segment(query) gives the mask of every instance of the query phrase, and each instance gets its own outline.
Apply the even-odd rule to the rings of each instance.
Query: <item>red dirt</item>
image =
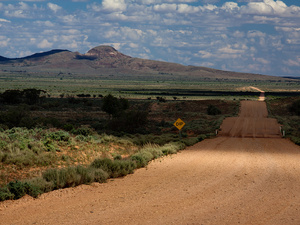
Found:
[[[267,118],[268,114],[265,102],[247,101],[241,101],[241,109],[239,117],[234,117],[226,118],[223,122],[220,128],[221,130],[219,133],[220,136],[241,137],[251,137],[280,138],[281,136],[280,129],[280,125],[278,124],[276,119]]]
[[[280,138],[240,138],[221,136],[214,139],[206,140],[195,145],[175,155],[153,161],[147,168],[138,170],[133,174],[121,179],[111,180],[104,184],[83,185],[75,188],[60,190],[45,194],[37,199],[26,197],[16,201],[8,201],[0,203],[0,224],[256,224],[300,224],[300,147],[295,145],[288,140]],[[249,118],[258,116],[261,121],[268,124],[266,116],[265,105],[260,102],[251,102],[241,104],[241,117]],[[237,129],[240,137],[247,136],[250,132],[256,136],[259,132],[252,130],[253,125],[246,129]],[[277,132],[266,129],[267,136]],[[234,123],[236,127],[240,126]]]

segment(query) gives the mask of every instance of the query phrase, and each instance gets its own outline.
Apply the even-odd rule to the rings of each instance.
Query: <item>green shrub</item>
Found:
[[[57,189],[59,181],[59,173],[58,169],[49,169],[45,171],[42,175],[43,179],[47,181],[48,182],[54,183],[53,184],[53,189]]]
[[[116,160],[122,160],[122,156],[118,154],[114,156],[113,159]]]
[[[108,173],[104,171],[101,169],[95,169],[89,168],[89,170],[93,173],[94,177],[94,182],[104,183],[109,177]]]
[[[46,138],[48,137],[53,140],[58,141],[63,141],[65,142],[69,140],[70,138],[70,137],[69,133],[61,130],[53,132],[47,134],[46,137]]]
[[[50,151],[57,151],[58,149],[55,145],[55,144],[51,138],[46,138],[43,142],[44,147],[45,145],[46,151],[52,152]]]
[[[77,176],[78,174],[76,183],[77,185],[84,184],[88,184],[93,182],[94,180],[94,171],[91,170],[87,168],[80,165],[75,168],[76,172]]]
[[[36,198],[41,193],[38,187],[37,187],[26,182],[16,181],[14,182],[10,182],[7,186],[10,192],[14,196],[13,199],[18,199],[28,194],[31,196]]]
[[[93,134],[93,132],[90,128],[86,127],[82,127],[77,129],[72,129],[71,132],[72,133],[76,135],[88,136]]]
[[[296,137],[292,136],[291,138],[291,142],[292,140],[296,145],[300,145],[300,137]]]
[[[113,163],[113,161],[112,160],[108,158],[103,158],[105,159],[95,159],[90,166],[96,168],[101,169],[107,172],[111,170]]]
[[[2,151],[6,149],[8,145],[8,143],[6,141],[2,140],[0,140],[0,150]]]
[[[199,138],[197,137],[193,137],[191,138],[187,138],[182,140],[183,143],[187,146],[191,146],[197,143],[198,141],[199,143]]]
[[[14,195],[11,193],[7,187],[0,187],[0,201],[10,200],[14,199]]]
[[[176,154],[177,152],[178,151],[185,148],[185,144],[181,142],[172,142],[174,143],[169,143],[164,145],[163,147],[162,145],[162,151],[165,155],[172,154]]]
[[[207,112],[208,115],[217,115],[221,114],[221,110],[215,106],[213,105],[208,105]]]
[[[128,174],[133,173],[133,170],[136,168],[134,163],[132,161],[126,160],[113,160],[106,158],[102,159],[96,159],[90,166],[94,168],[101,169],[106,172],[108,173],[109,177],[114,178],[124,176]]]
[[[203,135],[200,135],[196,138],[198,138],[198,142],[200,142],[204,140],[205,138],[206,140],[206,135],[202,134]]]
[[[122,113],[124,111],[129,108],[129,104],[128,100],[121,98],[119,99],[110,94],[108,95],[103,97],[103,99],[102,110],[110,115],[115,116]]]
[[[136,163],[136,167],[139,168],[145,167],[147,164],[148,163],[145,159],[140,153],[135,153],[137,154],[133,154],[130,158],[132,161]]]
[[[99,168],[88,167],[84,167],[79,165],[79,166],[75,167],[71,167],[60,169],[52,169],[48,170],[43,173],[43,179],[47,182],[44,184],[49,185],[50,188],[57,189],[77,186],[83,184],[89,184],[93,182],[105,182],[109,176],[106,172]]]
[[[153,159],[159,158],[160,157],[164,155],[162,151],[160,146],[155,144],[148,144],[144,146],[143,146],[142,150],[145,151],[149,151],[147,152],[151,153]]]
[[[41,194],[44,193],[46,193],[52,191],[54,189],[54,185],[53,182],[49,182],[44,179],[41,177],[36,177],[38,178],[33,178],[29,180],[25,181],[28,183],[33,186],[38,187],[39,190]]]
[[[289,111],[299,116],[300,116],[300,100],[296,100],[298,101],[294,101],[289,107]]]

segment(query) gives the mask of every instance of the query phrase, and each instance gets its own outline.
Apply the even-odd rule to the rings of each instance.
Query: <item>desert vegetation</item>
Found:
[[[299,145],[300,145],[300,98],[298,97],[283,97],[279,98],[272,98],[267,101],[269,113],[272,117],[276,118],[278,121],[282,126],[282,131],[284,131],[285,135],[285,137],[289,138],[294,142]]]
[[[153,99],[127,99],[109,94],[102,96],[83,95],[51,97],[46,91],[38,89],[5,90],[0,96],[1,105],[0,112],[0,172],[0,200],[17,199],[27,194],[36,197],[43,193],[57,189],[95,182],[104,182],[108,179],[123,176],[132,173],[135,169],[146,166],[151,160],[171,154],[175,154],[179,150],[215,135],[215,131],[220,125],[225,116],[232,116],[238,112],[239,101],[210,100],[196,101],[174,99],[161,101],[160,97]],[[179,138],[178,131],[173,124],[180,117],[187,123],[182,132],[182,139]],[[31,93],[33,101],[29,101],[30,97],[25,93]]]

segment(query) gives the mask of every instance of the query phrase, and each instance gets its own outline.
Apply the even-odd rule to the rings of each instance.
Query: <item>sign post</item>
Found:
[[[179,117],[174,124],[174,125],[179,131],[180,140],[182,138],[181,131],[181,130],[185,125],[185,124]]]

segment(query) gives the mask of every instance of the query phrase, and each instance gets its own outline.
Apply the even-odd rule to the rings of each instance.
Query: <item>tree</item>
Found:
[[[297,100],[296,102],[295,100],[289,108],[289,111],[293,113],[294,114],[298,115],[299,117],[300,113],[300,100]]]
[[[110,94],[108,95],[103,97],[103,101],[102,110],[107,113],[111,116],[115,117],[119,115],[127,109],[129,108],[129,104],[127,99],[121,98],[119,99]]]
[[[38,103],[38,101],[39,101],[41,97],[41,93],[46,93],[46,91],[36,89],[32,88],[34,89],[24,89],[23,92],[23,96],[25,100],[26,103],[32,105]]]
[[[24,89],[23,91],[19,90],[7,90],[3,93],[0,96],[2,98],[3,102],[10,104],[17,104],[21,103],[34,104],[38,102],[41,98],[41,93],[46,93],[45,91],[36,89]]]
[[[16,104],[21,103],[23,94],[22,91],[18,90],[6,90],[5,92],[1,94],[1,99],[2,97],[3,102],[10,104]]]
[[[208,115],[216,115],[221,114],[221,110],[215,106],[213,105],[208,105],[207,111]]]

